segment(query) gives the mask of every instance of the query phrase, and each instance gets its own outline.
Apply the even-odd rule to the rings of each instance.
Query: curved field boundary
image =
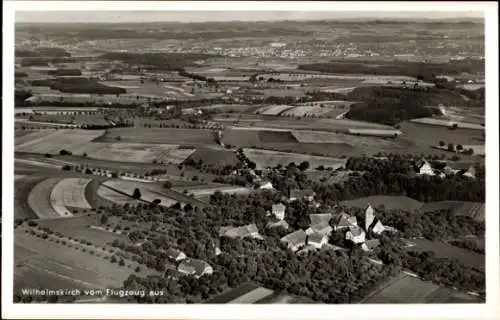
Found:
[[[37,184],[31,191],[28,197],[28,202],[29,206],[37,216],[41,219],[57,218],[61,216],[54,209],[51,204],[50,200],[50,196],[52,191],[55,186],[61,179],[59,178],[48,178]]]
[[[15,181],[14,184],[14,219],[36,219],[39,217],[37,215],[28,204],[27,199],[30,193],[35,186],[46,178],[35,176],[27,176]]]
[[[51,193],[51,200],[54,208],[61,216],[65,216],[70,215],[67,207],[81,208],[86,209],[92,209],[85,196],[85,190],[87,185],[92,179],[70,178],[60,180],[54,188]]]
[[[147,185],[138,183],[129,182],[121,180],[109,180],[103,183],[104,186],[109,188],[118,192],[122,192],[131,198],[133,194],[136,187],[141,191],[141,200],[151,203],[156,199],[160,199],[161,201],[160,205],[169,207],[177,202],[173,199],[164,195],[157,191],[152,190],[147,187]]]

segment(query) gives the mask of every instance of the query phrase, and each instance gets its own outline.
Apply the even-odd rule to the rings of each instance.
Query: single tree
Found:
[[[140,199],[141,197],[142,196],[140,191],[139,188],[135,188],[134,192],[133,193],[132,197],[136,199]]]
[[[448,143],[447,148],[448,151],[455,151],[455,147],[453,143]]]
[[[447,144],[443,141],[440,141],[439,144],[439,146],[443,147]]]

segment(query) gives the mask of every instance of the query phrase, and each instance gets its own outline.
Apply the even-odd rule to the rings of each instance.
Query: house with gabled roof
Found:
[[[293,232],[287,235],[280,239],[280,241],[286,244],[287,244],[288,248],[295,252],[296,251],[301,247],[305,246],[307,237],[307,234],[301,229],[298,230]]]
[[[340,230],[348,228],[351,226],[355,226],[357,225],[357,221],[356,217],[352,217],[344,213],[342,213],[339,220],[335,226],[335,230]]]
[[[272,205],[272,209],[271,211],[272,213],[277,219],[282,220],[285,218],[285,214],[286,206],[281,203],[277,203],[279,204]]]
[[[221,227],[219,230],[219,235],[225,237],[234,238],[232,239],[239,238],[241,239],[249,237],[258,239],[262,239],[262,237],[259,233],[257,226],[254,224],[249,224],[249,225],[237,227]]]
[[[417,174],[422,175],[434,176],[435,174],[434,170],[431,165],[426,159],[422,158],[414,162],[415,171]]]
[[[474,164],[461,162],[454,162],[456,163],[452,163],[448,164],[446,168],[447,168],[448,172],[452,172],[453,174],[460,175],[475,179],[476,177],[476,169]]]
[[[180,263],[178,267],[178,271],[185,275],[194,276],[195,278],[199,278],[204,275],[207,274],[212,274],[213,272],[213,268],[206,262],[202,260],[194,259],[185,259]]]
[[[289,225],[285,220],[281,220],[277,222],[270,222],[267,224],[267,228],[276,228],[280,227],[286,229],[290,228],[289,227]]]
[[[177,262],[183,260],[187,258],[187,256],[181,251],[177,249],[173,248],[168,248],[170,249],[166,250],[166,254],[169,259]]]
[[[333,215],[330,213],[321,213],[319,214],[311,214],[309,215],[311,222],[310,224],[313,225],[317,225],[327,223],[330,221]]]
[[[356,226],[350,226],[349,229],[350,230],[346,232],[346,240],[349,240],[356,244],[359,244],[364,242],[365,240],[365,232],[360,228]]]
[[[312,246],[318,249],[322,247],[326,244],[328,243],[328,236],[315,232],[307,236],[307,244],[308,246]]]

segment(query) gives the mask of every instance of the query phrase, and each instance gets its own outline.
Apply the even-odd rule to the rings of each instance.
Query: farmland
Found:
[[[445,127],[437,126],[430,126],[409,122],[401,122],[400,129],[403,133],[400,138],[411,140],[415,145],[428,146],[433,146],[438,145],[439,141],[444,141],[462,145],[475,144],[482,140],[481,132],[478,130],[461,129],[451,130]]]
[[[400,196],[373,196],[361,198],[353,200],[344,201],[342,204],[348,207],[352,207],[365,208],[369,205],[376,209],[379,208],[383,208],[389,210],[400,210],[411,211],[418,210],[422,207],[423,203],[408,197]]]
[[[33,188],[44,179],[43,177],[33,176],[29,176],[18,179],[14,182],[15,193],[14,191],[14,217],[17,219],[34,219],[38,218],[37,214],[32,210],[27,201],[28,196]]]
[[[41,137],[35,132],[33,133],[33,137],[25,136],[23,138],[24,141],[16,145],[16,151],[21,152],[44,153],[58,153],[61,149],[72,150],[82,148],[91,141],[100,136],[104,133],[104,131],[74,130],[59,130],[48,134],[44,133]]]
[[[16,247],[19,251],[17,255],[17,264],[15,268],[15,283],[19,285],[18,290],[25,284],[32,288],[43,287],[51,288],[73,284],[68,288],[93,288],[120,287],[125,279],[134,271],[123,266],[119,266],[103,258],[97,258],[89,253],[77,250],[77,248],[70,248],[62,244],[52,243],[47,245],[50,241],[41,239],[23,232],[23,228],[15,231]],[[49,283],[45,280],[45,275],[55,280]]]
[[[437,258],[457,259],[457,260],[465,265],[481,270],[484,269],[485,263],[485,256],[481,254],[447,244],[447,243],[436,241],[432,241],[424,239],[413,239],[409,242],[415,245],[410,247],[409,246],[409,250],[416,251],[433,251]]]
[[[199,145],[203,146],[216,144],[212,134],[210,130],[186,129],[151,128],[116,128],[107,130],[104,135],[94,141],[105,142],[116,142],[118,137],[120,138],[120,142],[131,143],[158,144],[194,145]]]
[[[36,185],[31,191],[27,199],[28,203],[30,207],[37,216],[42,219],[60,217],[60,215],[56,212],[52,206],[50,198],[51,191],[60,180],[59,178],[47,178]]]
[[[133,195],[135,188],[139,189],[141,193],[141,200],[152,203],[156,199],[161,200],[160,205],[168,207],[176,203],[176,201],[150,189],[147,184],[142,184],[119,180],[108,180],[102,185],[114,191],[119,191],[124,193],[131,197]]]
[[[299,163],[303,161],[308,161],[312,169],[320,165],[328,167],[332,167],[335,169],[345,165],[345,160],[333,158],[312,156],[297,154],[281,152],[244,148],[244,153],[251,161],[255,162],[259,169],[270,167],[274,167],[280,164],[285,166],[292,162]]]
[[[458,128],[464,129],[481,130],[485,130],[485,129],[484,125],[479,124],[469,123],[457,121],[448,120],[431,118],[417,118],[419,119],[414,119],[410,121],[416,123],[417,123],[425,125],[432,125],[437,126],[448,127],[448,128],[455,124],[459,127]]]
[[[222,149],[208,148],[197,148],[185,161],[190,159],[197,162],[201,161],[203,164],[212,165],[234,165],[240,162],[236,155],[234,151]]]
[[[68,178],[60,181],[56,184],[51,193],[51,198],[52,206],[60,216],[70,215],[68,207],[73,208],[86,209],[90,209],[92,208],[87,201],[85,193],[86,188],[91,179]]]
[[[441,287],[428,281],[424,281],[404,273],[401,273],[400,275],[393,278],[382,286],[377,291],[373,293],[366,299],[362,302],[367,304],[388,303],[454,303],[474,303],[478,302],[475,297]]]

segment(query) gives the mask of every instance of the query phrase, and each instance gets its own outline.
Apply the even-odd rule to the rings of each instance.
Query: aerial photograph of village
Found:
[[[15,36],[14,245],[14,303],[293,304],[485,303],[485,27],[483,18],[457,15],[438,19],[420,16],[399,18],[378,16],[358,18],[347,14],[317,17],[263,12],[180,12],[163,17],[157,12],[124,14],[115,20],[110,12],[16,12]]]

